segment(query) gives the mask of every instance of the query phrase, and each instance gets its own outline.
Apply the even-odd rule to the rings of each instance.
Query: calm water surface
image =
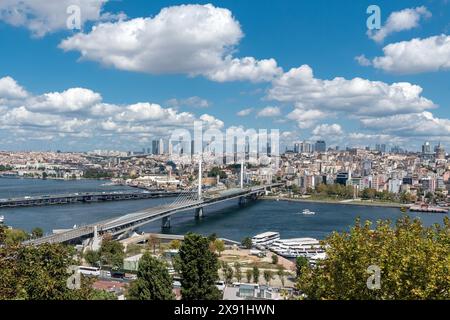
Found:
[[[279,231],[282,238],[307,237],[324,238],[333,231],[344,231],[354,224],[355,219],[360,216],[362,220],[372,220],[389,219],[394,221],[402,216],[400,209],[392,208],[293,202],[263,200],[255,202],[241,209],[237,204],[237,200],[232,200],[228,202],[205,208],[205,216],[200,220],[194,219],[194,211],[187,211],[173,216],[171,221],[172,227],[168,232],[175,234],[184,234],[190,231],[206,235],[215,233],[222,237],[239,241],[244,237],[267,231]],[[139,211],[157,205],[167,203],[174,199],[154,199],[54,206],[5,209],[0,209],[0,215],[4,215],[7,224],[19,228],[30,230],[34,227],[41,227],[47,232],[60,228],[70,228],[76,225],[83,225],[133,212]],[[122,190],[130,190],[126,187],[105,186],[103,181],[90,180],[86,181],[64,181],[20,179],[0,179],[0,199],[15,196],[38,195],[58,193]],[[442,222],[445,215],[441,214],[409,213],[410,217],[419,217],[425,225]],[[160,222],[154,222],[140,229],[143,231],[160,232]],[[306,208],[316,212],[315,216],[305,216],[300,213]]]

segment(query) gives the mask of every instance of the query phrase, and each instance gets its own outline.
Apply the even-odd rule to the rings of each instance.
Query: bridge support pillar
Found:
[[[166,217],[165,216],[162,220],[162,229],[170,229],[171,225],[170,224],[170,216]]]
[[[201,207],[202,208],[197,208],[195,212],[195,218],[198,219],[202,218],[203,216],[203,208]]]
[[[240,205],[238,206],[244,206],[247,202],[247,198],[245,197],[240,197],[239,200],[238,204]]]

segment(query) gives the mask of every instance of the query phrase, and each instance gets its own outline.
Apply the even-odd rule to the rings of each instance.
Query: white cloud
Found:
[[[184,106],[198,108],[206,108],[210,106],[211,104],[208,100],[201,98],[197,96],[193,96],[188,98],[182,99],[176,99],[176,98],[168,100],[165,104],[170,107],[176,108]]]
[[[357,63],[362,66],[369,66],[373,63],[363,54],[359,56],[357,56],[354,58]]]
[[[224,122],[218,119],[211,115],[206,114],[202,114],[204,115],[200,116],[200,120],[204,122],[206,125],[208,127],[212,129],[220,129],[224,126]]]
[[[257,60],[252,57],[247,57],[239,59],[237,58],[232,59],[232,56],[227,56],[223,62],[223,64],[216,69],[210,72],[206,72],[206,76],[210,79],[218,82],[235,81],[242,81],[249,80],[253,82],[267,82],[272,80],[276,76],[282,73],[282,69],[277,66],[277,62],[273,59]]]
[[[7,77],[0,78],[0,102],[3,99],[7,100],[11,99],[22,99],[27,98],[28,94],[25,89],[18,84],[13,78],[7,76]]]
[[[93,106],[102,101],[102,98],[100,94],[96,93],[91,90],[82,88],[72,88],[62,92],[57,92],[47,93],[32,99],[28,105],[27,108],[32,111],[40,111],[61,113],[70,112],[74,112],[84,110]]]
[[[361,119],[364,128],[375,131],[382,131],[382,132],[398,136],[410,137],[419,136],[427,137],[432,136],[450,136],[450,119],[436,118],[431,112],[422,112],[420,113],[394,115],[386,117],[376,118]]]
[[[122,70],[141,72],[153,74],[186,74],[192,76],[203,75],[212,80],[222,82],[226,81],[247,80],[255,82],[268,81],[281,72],[273,59],[259,61],[251,57],[241,58],[235,58],[231,56],[243,35],[240,25],[234,18],[229,10],[215,7],[210,4],[205,5],[183,5],[164,8],[154,18],[138,18],[126,21],[103,23],[94,26],[90,33],[79,33],[62,41],[59,46],[66,51],[80,51],[81,59],[96,61],[106,66],[110,66]]]
[[[272,82],[272,87],[269,91],[268,98],[282,102],[296,103],[296,107],[302,110],[319,110],[323,112],[339,112],[356,116],[376,116],[392,114],[419,112],[436,107],[433,102],[421,96],[423,89],[419,86],[405,82],[389,84],[378,81],[372,81],[360,78],[354,78],[350,80],[341,77],[337,77],[331,80],[323,80],[314,77],[312,69],[306,64],[298,68],[293,68]]]
[[[327,114],[319,110],[305,110],[301,108],[296,108],[286,116],[288,119],[296,121],[299,128],[302,129],[310,128],[311,127],[318,121],[325,118]]]
[[[11,105],[0,106],[0,130],[7,130],[9,137],[14,136],[18,139],[32,137],[39,137],[43,139],[47,137],[63,137],[69,139],[95,137],[102,137],[114,135],[117,139],[125,134],[134,143],[132,137],[141,139],[145,136],[150,137],[168,137],[172,130],[180,128],[192,130],[195,121],[202,121],[205,129],[214,128],[219,129],[223,127],[224,123],[212,115],[204,114],[199,117],[189,112],[179,112],[172,108],[164,108],[158,104],[143,102],[125,105],[110,104],[103,102],[100,94],[84,88],[71,88],[62,92],[53,92],[35,96],[28,94],[13,78],[8,77],[0,79],[0,99],[5,98],[20,97],[21,106]]]
[[[395,12],[391,13],[386,22],[384,26],[379,30],[374,31],[370,29],[367,33],[369,37],[373,40],[377,42],[383,42],[386,37],[393,33],[411,29],[419,27],[419,23],[421,19],[430,18],[432,15],[425,6],[414,8],[410,8]]]
[[[259,117],[275,117],[281,115],[281,111],[279,107],[276,107],[268,106],[259,111],[257,115]]]
[[[338,124],[322,124],[316,127],[315,127],[313,131],[312,132],[314,136],[322,138],[327,138],[339,136],[343,135],[343,131],[341,126]]]
[[[374,67],[389,72],[404,74],[408,74],[446,70],[450,70],[450,36],[443,35],[420,39],[416,39],[390,44],[383,48],[384,56],[376,57],[373,61]]]
[[[102,15],[102,9],[104,5],[108,0],[59,0],[55,1],[41,0],[2,0],[0,3],[0,20],[13,26],[20,27],[24,27],[30,30],[34,36],[41,37],[49,33],[67,28],[67,19],[71,15],[67,13],[68,6],[77,5],[80,9],[80,16],[81,24],[91,21],[97,21],[105,19],[116,19],[118,16],[108,13]]]
[[[250,115],[253,111],[255,109],[251,108],[247,108],[242,110],[241,110],[235,115],[242,117],[244,117]]]

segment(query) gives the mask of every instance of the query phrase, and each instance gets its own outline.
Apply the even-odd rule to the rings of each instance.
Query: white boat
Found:
[[[308,209],[304,209],[302,212],[303,215],[315,215],[316,213],[317,212],[311,211]]]
[[[3,224],[5,219],[4,218],[3,214],[1,217],[0,215],[0,224]]]
[[[296,238],[292,239],[280,239],[275,241],[270,245],[269,249],[274,252],[278,254],[287,258],[295,258],[301,256],[309,258],[318,254],[325,252],[324,251],[318,240],[313,238]]]
[[[264,247],[269,245],[273,242],[280,239],[280,235],[279,232],[267,232],[256,235],[252,239],[252,244],[257,247]]]

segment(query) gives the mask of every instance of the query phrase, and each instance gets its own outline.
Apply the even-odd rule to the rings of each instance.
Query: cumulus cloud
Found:
[[[199,117],[189,112],[179,112],[172,108],[165,108],[157,104],[146,102],[122,105],[111,104],[103,102],[100,94],[86,88],[71,88],[61,92],[55,92],[33,95],[28,93],[13,78],[7,77],[0,79],[0,101],[15,98],[20,98],[20,106],[8,103],[0,107],[0,130],[7,130],[9,135],[16,135],[18,140],[21,137],[59,137],[82,138],[97,136],[102,138],[114,135],[118,137],[125,135],[136,138],[151,137],[167,137],[172,130],[181,128],[192,130],[195,121],[203,121],[204,129],[223,127],[224,123],[212,115],[204,114]]]
[[[420,113],[404,114],[385,117],[361,119],[364,128],[369,130],[378,131],[399,136],[409,137],[416,136],[428,137],[431,136],[446,136],[450,135],[450,119],[436,118],[431,112],[422,112]]]
[[[30,30],[34,36],[41,37],[49,33],[67,28],[67,20],[70,15],[67,11],[69,7],[74,5],[80,8],[80,21],[82,25],[88,21],[99,21],[99,20],[123,18],[123,14],[117,15],[109,13],[102,13],[102,8],[108,0],[60,0],[56,1],[40,0],[2,0],[0,3],[0,20],[13,26],[20,27],[24,27]]]
[[[235,114],[238,116],[243,117],[250,115],[252,113],[254,109],[252,108],[248,108],[241,110]]]
[[[8,76],[6,77],[0,78],[0,99],[22,99],[27,98],[28,94],[25,89],[18,84],[14,79]]]
[[[279,107],[276,107],[268,106],[259,111],[257,115],[259,117],[275,117],[281,115],[281,111]]]
[[[30,111],[40,111],[62,113],[80,111],[91,107],[99,103],[102,99],[101,95],[88,89],[80,88],[72,88],[65,91],[48,93],[36,97],[31,100],[27,107]]]
[[[342,127],[338,124],[322,124],[316,127],[315,127],[313,131],[312,132],[314,136],[322,138],[341,136],[343,133]]]
[[[296,121],[298,126],[300,129],[304,129],[312,127],[316,122],[322,119],[324,119],[327,114],[319,110],[305,110],[301,108],[296,108],[286,116],[288,119]]]
[[[417,38],[412,40],[389,44],[383,48],[384,56],[377,57],[372,61],[375,68],[381,69],[388,72],[404,74],[412,74],[417,73],[450,70],[450,36],[446,35],[440,35],[422,39]]]
[[[123,70],[156,74],[186,74],[190,76],[202,75],[212,80],[222,82],[240,80],[247,80],[255,82],[268,81],[281,72],[274,59],[257,61],[254,57],[233,58],[232,54],[243,35],[240,25],[229,10],[215,7],[210,4],[206,5],[183,5],[164,8],[154,17],[132,19],[124,21],[101,23],[93,27],[89,33],[79,33],[64,40],[60,43],[59,47],[66,51],[80,51],[82,60],[90,60],[99,62],[104,65]]]
[[[367,33],[369,37],[373,40],[377,42],[383,42],[385,38],[391,34],[402,31],[408,30],[419,27],[419,23],[421,19],[426,19],[431,17],[432,15],[425,6],[414,8],[409,8],[391,13],[386,22],[384,26],[380,29],[375,31],[370,29]]]
[[[176,99],[176,98],[168,100],[166,103],[167,106],[175,108],[186,106],[188,107],[201,108],[206,108],[210,106],[211,104],[208,100],[201,98],[197,96],[193,96],[188,98],[182,99]]]
[[[372,63],[364,54],[363,55],[357,56],[354,58],[357,63],[362,66],[370,66]]]
[[[273,81],[267,98],[283,102],[294,103],[299,110],[319,110],[323,112],[339,112],[356,116],[376,116],[393,114],[419,112],[436,107],[432,101],[421,96],[423,89],[419,86],[405,82],[389,84],[379,81],[372,81],[360,78],[346,79],[341,77],[337,77],[331,80],[323,80],[314,77],[312,68],[307,65],[292,69]]]

